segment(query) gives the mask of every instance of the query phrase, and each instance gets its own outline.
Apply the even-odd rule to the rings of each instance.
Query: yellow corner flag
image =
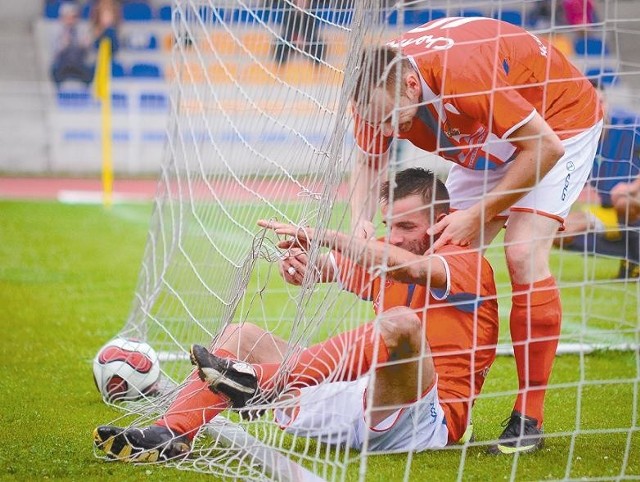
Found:
[[[112,203],[113,182],[112,137],[111,98],[111,39],[107,38],[103,38],[100,42],[98,52],[94,82],[94,94],[96,98],[100,100],[101,108],[101,129],[102,151],[102,174],[103,196],[103,203],[106,207],[110,207]]]

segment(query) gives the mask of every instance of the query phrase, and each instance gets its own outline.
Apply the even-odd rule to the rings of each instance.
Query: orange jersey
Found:
[[[506,140],[512,133],[531,119],[536,110],[562,140],[569,138],[596,124],[603,116],[602,107],[596,91],[587,79],[552,45],[521,28],[499,20],[477,17],[452,17],[433,21],[416,28],[387,44],[401,49],[419,73],[423,90],[422,101],[410,130],[398,134],[420,148],[471,169],[491,168],[510,161],[517,155],[516,147]],[[364,152],[375,155],[387,151],[391,139],[382,136],[378,129],[363,122],[355,115],[356,142]]]
[[[459,247],[448,245],[437,250],[435,255],[441,256],[448,266],[449,276],[449,285],[447,289],[437,289],[397,282],[387,278],[382,288],[382,279],[374,276],[339,253],[333,253],[339,273],[339,281],[344,288],[373,303],[376,315],[396,306],[409,306],[426,322],[426,335],[438,377],[438,392],[446,416],[450,443],[459,440],[467,426],[467,416],[475,397],[479,394],[488,370],[495,358],[495,349],[498,339],[498,310],[493,272],[487,260],[476,252],[465,250]]]

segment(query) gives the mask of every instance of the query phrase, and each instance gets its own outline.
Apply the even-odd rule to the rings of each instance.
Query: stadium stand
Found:
[[[168,3],[131,1],[123,3],[123,21],[120,32],[122,45],[112,65],[114,114],[117,118],[118,132],[114,133],[116,161],[116,169],[124,172],[155,171],[159,165],[165,135],[164,130],[170,105],[168,83],[177,75],[169,61],[169,51],[176,46],[171,29],[172,8]],[[213,29],[208,37],[196,39],[201,51],[215,53],[216,60],[207,66],[195,61],[180,68],[179,75],[195,83],[208,82],[221,84],[240,81],[251,85],[266,86],[281,82],[306,84],[336,80],[320,67],[309,68],[309,62],[297,57],[280,69],[271,59],[273,38],[264,28],[252,28],[258,22],[272,23],[274,32],[279,32],[282,13],[263,8],[244,10],[200,6],[199,15],[215,25],[219,18],[232,19],[241,23],[233,33],[223,28]],[[56,127],[49,132],[54,153],[70,165],[80,162],[90,171],[98,168],[98,160],[87,162],[87,143],[99,141],[99,107],[89,91],[78,85],[72,85],[52,95],[54,108],[51,121]],[[608,47],[602,38],[583,37],[575,40],[566,35],[556,34],[550,40],[565,54],[571,56],[590,78],[598,78],[606,89],[616,89],[621,83],[615,66],[607,63]],[[470,4],[454,12],[437,9],[406,9],[400,17],[396,11],[382,20],[391,25],[416,25],[451,14],[469,17],[478,16],[493,16],[521,26],[527,14],[516,10],[486,11],[475,8]],[[319,17],[337,25],[322,32],[332,40],[327,43],[327,53],[332,59],[343,58],[347,52],[346,31],[338,27],[352,22],[351,14],[321,8],[316,12]],[[48,36],[59,14],[60,1],[45,2],[37,28],[42,62],[46,65],[50,58]],[[259,64],[242,62],[248,55],[262,60]],[[83,17],[87,19],[89,10],[85,5]],[[190,40],[180,47],[188,50]]]
[[[122,5],[123,19],[126,21],[132,21],[136,22],[149,21],[152,19],[152,12],[151,8],[147,3],[141,2],[133,2],[131,3],[125,3]]]
[[[386,20],[389,25],[397,25],[399,22],[405,25],[420,25],[435,19],[446,17],[446,12],[443,10],[408,9],[403,12],[403,17],[399,20],[399,15],[397,11],[392,12],[387,18]]]
[[[523,26],[523,17],[521,11],[509,10],[504,10],[495,15],[495,18],[499,19],[517,26]]]
[[[574,48],[576,55],[595,56],[601,57],[609,55],[609,50],[604,40],[600,38],[587,36],[587,37],[575,39]]]
[[[136,63],[131,66],[129,73],[130,77],[139,78],[151,78],[158,79],[162,77],[162,70],[158,65],[150,63]]]

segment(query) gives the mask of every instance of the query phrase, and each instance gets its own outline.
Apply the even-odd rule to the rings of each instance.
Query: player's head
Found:
[[[352,98],[356,112],[367,123],[375,127],[379,127],[384,135],[389,137],[398,132],[407,132],[413,124],[413,120],[417,113],[422,94],[422,88],[419,76],[408,59],[397,50],[389,46],[366,49],[360,57],[356,83]]]
[[[66,24],[72,24],[76,22],[78,18],[78,8],[76,4],[69,2],[65,2],[60,5],[59,14],[61,21]]]
[[[449,212],[449,195],[444,183],[437,178],[431,171],[419,168],[410,168],[397,173],[392,183],[388,181],[384,183],[381,188],[380,200],[382,216],[390,231],[390,243],[416,254],[423,254],[428,248],[430,244],[430,239],[426,232],[429,227]]]

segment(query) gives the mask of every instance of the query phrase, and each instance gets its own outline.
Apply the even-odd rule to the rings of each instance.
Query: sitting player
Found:
[[[596,204],[584,205],[581,210],[576,210],[570,213],[565,222],[565,231],[559,232],[554,242],[556,246],[568,250],[621,258],[620,270],[617,277],[621,279],[640,278],[640,158],[636,140],[637,134],[636,129],[625,124],[619,125],[615,124],[607,127],[603,132],[596,163],[591,174],[591,184],[598,194],[600,202]]]
[[[317,270],[323,282],[339,282],[344,288],[373,303],[377,319],[311,347],[293,351],[297,354],[284,360],[283,355],[295,347],[252,324],[228,325],[208,349],[194,344],[190,356],[197,369],[162,418],[146,428],[98,427],[94,433],[95,444],[112,458],[137,461],[165,460],[185,455],[201,426],[229,407],[242,408],[274,394],[296,406],[274,409],[275,420],[288,431],[332,444],[344,443],[358,450],[367,439],[369,450],[415,451],[440,448],[462,440],[469,424],[470,410],[481,389],[494,358],[498,334],[498,313],[493,272],[488,262],[476,251],[445,244],[432,255],[424,255],[432,242],[426,230],[448,212],[448,195],[444,185],[426,170],[410,169],[397,173],[393,194],[386,182],[381,193],[381,209],[389,231],[389,243],[368,239],[355,239],[343,233],[327,231],[316,241],[334,250],[318,257],[317,266],[310,267],[303,248],[321,232],[262,220],[259,225],[291,237],[279,244],[290,251],[281,263],[281,273],[287,282],[300,285],[307,269]],[[543,442],[537,430],[527,430],[527,418],[522,418],[526,436],[502,442],[534,451]],[[386,260],[386,280],[370,268],[383,266]]]

